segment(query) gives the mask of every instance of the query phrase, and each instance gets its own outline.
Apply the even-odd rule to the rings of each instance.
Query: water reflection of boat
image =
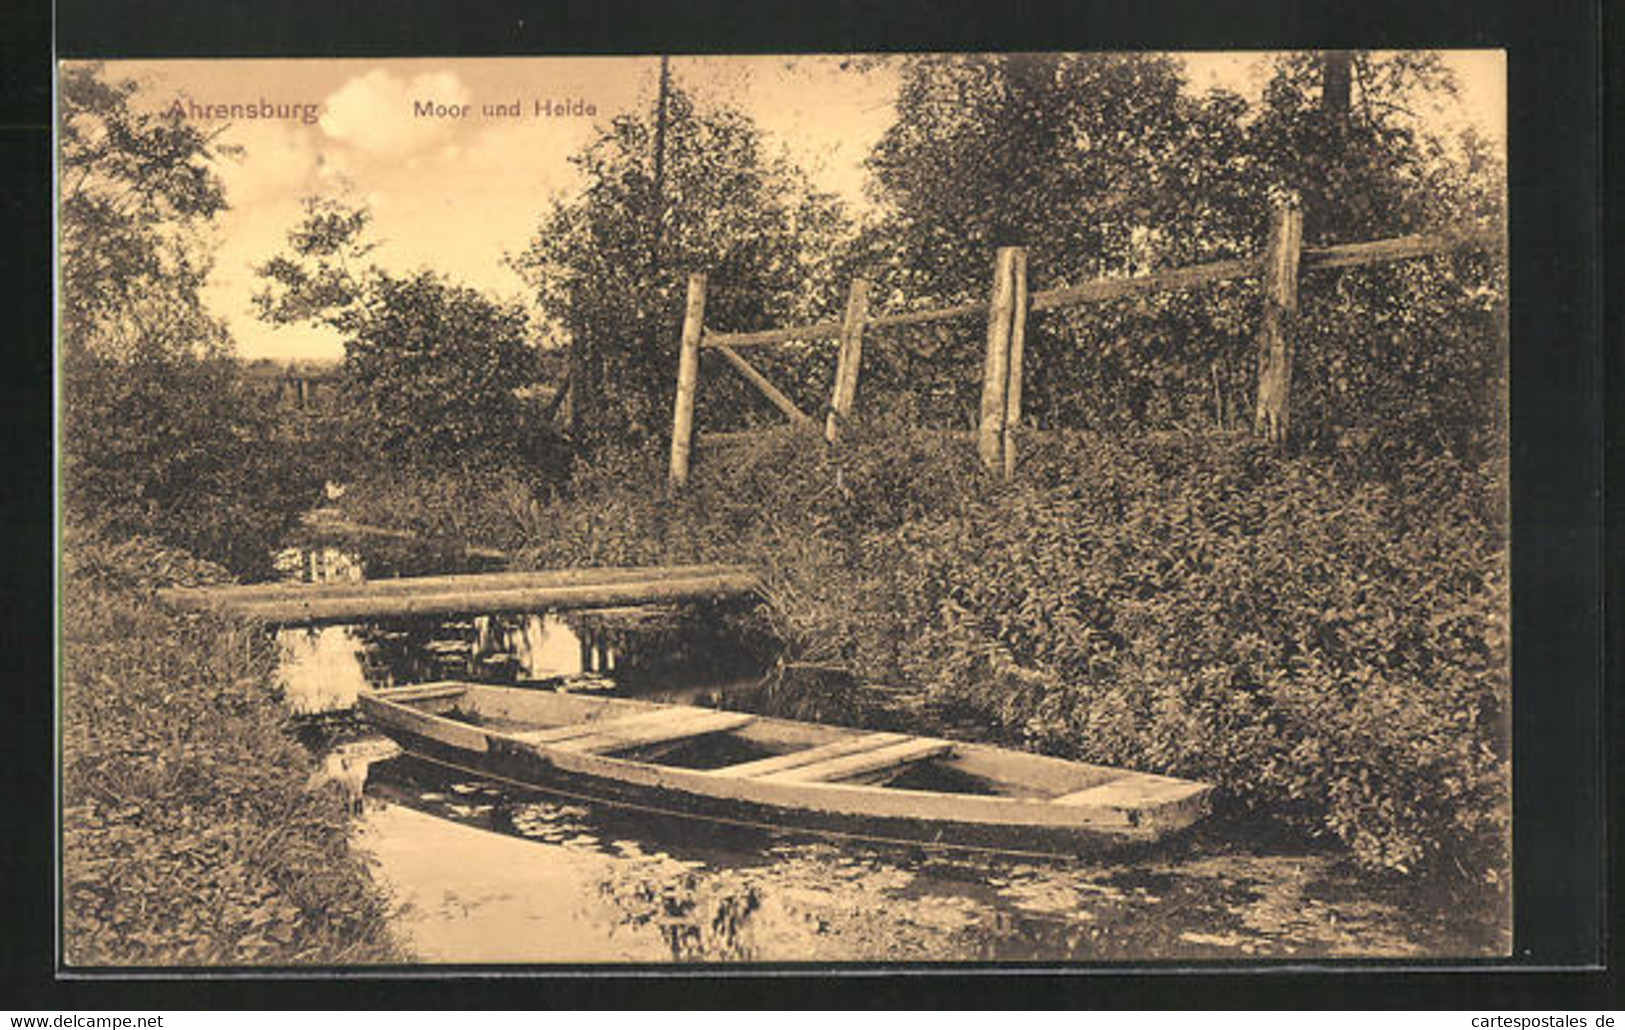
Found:
[[[700,707],[448,682],[361,693],[358,705],[370,722],[409,751],[434,762],[517,784],[671,814],[882,839],[1064,854],[1093,846],[1157,840],[1203,817],[1211,788],[1206,784],[955,741],[799,722]]]

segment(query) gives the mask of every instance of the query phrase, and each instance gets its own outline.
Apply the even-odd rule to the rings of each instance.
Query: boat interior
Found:
[[[1090,804],[1107,797],[1101,791],[1126,785],[1125,780],[1196,786],[1190,783],[961,741],[793,721],[713,709],[447,681],[374,693],[376,697],[480,732],[530,746],[786,784],[838,784],[1049,801],[1061,804]]]

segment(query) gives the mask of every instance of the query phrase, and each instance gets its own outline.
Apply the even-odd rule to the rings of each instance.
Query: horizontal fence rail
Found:
[[[1434,255],[1465,249],[1493,251],[1501,249],[1504,239],[1503,231],[1491,228],[1474,228],[1458,233],[1420,234],[1374,241],[1303,249],[1301,268],[1308,271],[1352,267]]]
[[[1143,293],[1193,288],[1217,282],[1258,277],[1263,261],[1257,256],[1218,261],[1137,276],[1102,278],[1076,285],[1033,292],[1030,296],[1029,310],[1044,311],[1080,304],[1108,301]],[[1455,233],[1419,234],[1374,241],[1301,249],[1300,271],[1313,271],[1355,267],[1472,249],[1493,250],[1501,247],[1501,230],[1484,228]],[[739,333],[705,330],[701,346],[733,348],[838,339],[842,326],[838,320]],[[986,315],[990,306],[983,300],[945,307],[870,316],[863,322],[866,328],[888,328],[908,326]]]

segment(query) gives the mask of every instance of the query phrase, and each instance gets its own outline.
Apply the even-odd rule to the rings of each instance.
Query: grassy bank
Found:
[[[1132,438],[1080,434],[1028,447],[1018,481],[1004,486],[981,474],[963,444],[882,422],[862,425],[833,453],[790,429],[753,445],[700,453],[689,491],[666,499],[662,454],[599,455],[559,496],[530,498],[511,480],[470,511],[467,486],[416,490],[408,479],[374,483],[346,498],[358,519],[403,521],[425,531],[483,525],[487,542],[519,548],[531,566],[738,560],[765,568],[768,588],[758,615],[784,645],[786,666],[837,673],[867,696],[909,697],[926,716],[993,740],[1055,754],[1215,781],[1230,814],[1256,814],[1312,837],[1336,839],[1367,869],[1462,876],[1495,895],[1504,890],[1508,849],[1508,709],[1504,495],[1500,472],[1438,456],[1382,482],[1368,477],[1364,460],[1276,456],[1246,438],[1165,434]],[[440,509],[441,497],[459,497],[457,511]]]
[[[352,816],[338,785],[310,786],[314,760],[291,736],[273,682],[275,657],[261,632],[211,616],[168,612],[153,601],[154,588],[224,580],[220,569],[142,540],[114,543],[72,530],[65,535],[62,602],[62,909],[65,961],[75,966],[266,965],[366,963],[401,959],[387,926],[385,901],[349,842]]]

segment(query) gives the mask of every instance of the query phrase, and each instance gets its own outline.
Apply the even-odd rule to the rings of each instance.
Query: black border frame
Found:
[[[22,12],[0,62],[5,91],[0,137],[22,145],[0,169],[9,214],[35,199],[12,242],[7,281],[30,297],[3,408],[15,480],[37,489],[14,492],[4,510],[11,589],[0,593],[0,633],[21,676],[5,694],[10,743],[1,766],[14,864],[4,878],[6,930],[0,937],[0,994],[8,1005],[59,1010],[95,1008],[712,1007],[1274,1007],[1527,1008],[1621,1007],[1613,941],[1604,909],[1604,838],[1614,831],[1604,810],[1603,735],[1614,744],[1607,782],[1619,798],[1619,705],[1602,687],[1621,682],[1618,617],[1603,623],[1603,597],[1620,600],[1618,576],[1604,583],[1604,550],[1617,559],[1618,478],[1606,483],[1616,520],[1603,520],[1605,387],[1621,411],[1621,372],[1601,347],[1601,78],[1604,34],[1618,47],[1620,32],[1594,1],[1376,0],[1360,5],[1284,0],[999,0],[824,0],[545,0],[450,4],[424,0],[280,0],[269,2],[61,0],[55,13]],[[275,979],[253,976],[65,979],[54,977],[52,613],[41,588],[53,582],[51,496],[51,31],[57,57],[524,55],[531,54],[980,50],[1502,47],[1508,51],[1511,202],[1516,951],[1510,963],[1202,967],[1171,976],[1158,967],[1060,967],[1040,972],[946,966],[917,976],[904,966],[831,974],[816,968],[675,973],[537,971],[534,979],[486,979],[462,973],[406,978]],[[1616,92],[1625,85],[1617,64],[1608,69]],[[1609,142],[1614,172],[1621,156],[1617,137]]]

